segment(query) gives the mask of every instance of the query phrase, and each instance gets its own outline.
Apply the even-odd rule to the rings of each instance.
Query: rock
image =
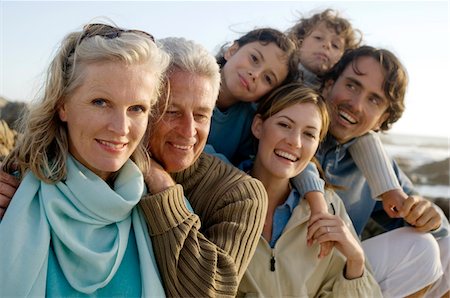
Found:
[[[448,185],[450,180],[449,174],[450,172],[450,158],[441,161],[429,163],[418,167],[412,170],[408,173],[410,178],[416,183],[424,184],[439,185]]]
[[[5,121],[1,120],[0,123],[0,160],[3,160],[4,158],[13,148],[17,139],[17,132],[14,130],[10,129],[8,125]]]
[[[22,102],[6,102],[6,103],[2,108],[1,106],[0,115],[0,119],[4,120],[11,128],[17,130],[18,128],[18,121],[23,114],[28,111],[28,106],[26,103]]]

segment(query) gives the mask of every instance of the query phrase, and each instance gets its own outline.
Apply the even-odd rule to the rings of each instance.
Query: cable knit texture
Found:
[[[167,295],[173,297],[232,297],[236,295],[239,282],[244,273],[255,250],[263,227],[267,206],[267,195],[262,183],[234,167],[213,156],[203,153],[194,165],[183,171],[172,175],[177,185],[159,193],[146,195],[140,203],[146,217],[156,257]],[[191,213],[185,205],[184,196],[188,199],[195,212]]]

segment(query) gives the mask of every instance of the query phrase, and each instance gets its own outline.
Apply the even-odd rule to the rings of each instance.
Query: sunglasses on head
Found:
[[[96,36],[100,36],[107,39],[112,39],[120,37],[122,33],[132,33],[142,35],[149,38],[151,41],[155,42],[154,37],[150,34],[144,31],[138,30],[131,30],[123,29],[105,24],[95,23],[93,24],[88,24],[83,27],[83,32],[75,46],[72,49],[68,55],[64,64],[63,69],[64,73],[68,69],[69,57],[75,52],[75,48],[84,40]]]
[[[133,33],[143,35],[149,38],[154,42],[154,37],[150,34],[144,31],[138,30],[131,30],[123,29],[105,24],[93,23],[95,24],[88,24],[83,27],[83,33],[78,41],[78,45],[85,39],[95,36],[99,36],[103,37],[107,39],[113,39],[121,36],[122,33]]]

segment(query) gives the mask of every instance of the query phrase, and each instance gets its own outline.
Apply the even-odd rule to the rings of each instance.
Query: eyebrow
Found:
[[[263,62],[265,62],[265,58],[263,54],[255,47],[256,48],[253,48],[258,54]],[[276,73],[271,70],[270,72],[274,77],[276,82],[274,83],[277,84],[278,84],[279,80],[277,75],[276,74]]]
[[[196,107],[195,106],[194,111],[207,112],[211,112],[213,109],[211,107],[207,106],[199,106],[201,107]],[[178,104],[170,103],[166,106],[169,108],[171,107],[176,108],[182,110],[184,110],[184,106],[182,104]]]
[[[261,58],[262,61],[265,62],[264,55],[263,56],[262,52],[260,52],[255,46],[254,50],[258,53]]]
[[[295,121],[289,117],[285,115],[281,115],[277,117],[282,118],[284,118],[288,120],[293,123],[295,123]],[[315,130],[319,130],[319,128],[315,126],[307,125],[306,128],[315,129]]]

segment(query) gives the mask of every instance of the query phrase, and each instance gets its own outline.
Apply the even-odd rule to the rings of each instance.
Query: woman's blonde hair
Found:
[[[141,64],[146,64],[157,79],[158,84],[152,97],[152,104],[156,103],[159,96],[162,83],[163,75],[170,61],[170,57],[156,45],[151,36],[144,32],[136,30],[126,30],[104,24],[91,24],[84,26],[83,31],[73,32],[67,35],[63,40],[47,71],[45,83],[42,87],[44,92],[31,107],[27,116],[22,119],[23,133],[16,147],[5,160],[2,169],[10,173],[16,169],[22,174],[29,169],[40,179],[48,183],[53,183],[64,179],[66,175],[66,161],[68,153],[68,139],[66,125],[59,119],[58,110],[63,104],[68,95],[83,83],[82,70],[91,63],[105,62],[112,61],[128,65]],[[145,170],[148,163],[148,155],[142,141],[131,157],[141,169]],[[98,32],[91,32],[94,26]]]

